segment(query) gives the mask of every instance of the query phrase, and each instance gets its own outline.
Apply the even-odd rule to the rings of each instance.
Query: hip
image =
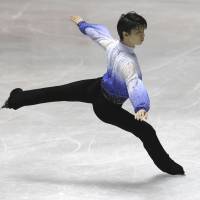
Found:
[[[102,86],[101,84],[101,92],[106,100],[108,100],[108,101],[118,105],[122,105],[127,99],[126,97],[121,97],[112,95],[107,92]]]

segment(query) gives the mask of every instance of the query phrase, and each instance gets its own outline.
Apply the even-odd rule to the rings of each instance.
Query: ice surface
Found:
[[[199,66],[200,60],[200,2],[196,0],[156,1],[141,0],[107,1],[31,0],[0,0],[0,101],[2,105],[13,88],[20,87],[26,90],[64,84],[74,81],[102,76],[106,69],[105,52],[99,46],[83,35],[69,19],[70,15],[80,15],[89,22],[96,23],[101,23],[107,26],[112,33],[113,37],[117,38],[116,24],[120,14],[133,10],[141,14],[147,19],[148,27],[143,45],[135,47],[142,70],[144,83],[149,93],[151,100],[151,107],[148,121],[156,130],[161,142],[172,158],[182,165],[186,172],[186,176],[171,176],[162,172],[157,168],[144,150],[140,141],[130,133],[101,121],[94,115],[91,104],[76,102],[56,102],[24,107],[18,110],[0,109],[0,199],[5,200],[60,200],[64,199],[73,200],[105,200],[109,199],[122,200],[144,200],[148,199],[157,200],[179,199],[190,200],[200,200],[200,138],[199,134],[200,126],[200,83],[199,78],[200,70]],[[128,100],[123,106],[127,111],[134,112]]]

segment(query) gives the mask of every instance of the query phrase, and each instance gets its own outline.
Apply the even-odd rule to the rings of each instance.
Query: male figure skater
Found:
[[[91,103],[94,111],[98,118],[104,122],[117,126],[133,134],[140,139],[144,147],[155,164],[162,171],[172,175],[184,175],[184,171],[182,167],[171,159],[160,143],[155,131],[153,127],[144,120],[147,119],[147,114],[150,108],[150,102],[148,94],[142,81],[142,75],[136,55],[134,51],[135,45],[141,45],[144,39],[144,31],[147,27],[147,22],[142,16],[134,12],[129,12],[126,14],[122,14],[117,24],[117,29],[120,39],[120,40],[113,39],[107,28],[102,25],[89,23],[85,21],[79,16],[71,16],[71,20],[76,23],[82,33],[88,36],[106,50],[107,58],[107,71],[103,76],[96,78],[76,81],[63,85],[36,89],[23,91],[21,88],[16,88],[12,90],[9,97],[2,108],[8,108],[19,109],[20,107],[48,102],[63,101],[77,101],[87,103]],[[123,103],[129,98],[133,106],[136,115],[130,113],[122,108]]]

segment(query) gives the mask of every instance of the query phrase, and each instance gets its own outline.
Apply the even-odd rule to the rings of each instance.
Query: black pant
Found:
[[[64,85],[49,87],[23,91],[16,95],[12,98],[11,103],[14,109],[17,109],[23,106],[25,106],[43,103],[49,102],[64,101],[76,101],[88,103],[91,103],[94,111],[97,117],[104,122],[117,126],[120,128],[133,134],[141,140],[146,150],[158,168],[165,172],[169,173],[173,166],[179,167],[169,156],[163,148],[157,137],[156,132],[151,125],[144,121],[139,121],[134,118],[134,115],[123,109],[121,105],[114,104],[105,98],[102,93],[100,84],[102,77],[97,78],[77,81],[69,83]]]

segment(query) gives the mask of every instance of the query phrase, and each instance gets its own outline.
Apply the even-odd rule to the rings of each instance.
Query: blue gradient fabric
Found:
[[[89,37],[98,44],[106,51],[107,61],[107,70],[102,79],[101,86],[106,92],[108,94],[113,97],[117,99],[117,98],[124,99],[123,102],[129,98],[131,102],[135,112],[135,114],[138,110],[143,109],[147,112],[150,108],[150,100],[146,89],[143,83],[141,70],[134,49],[124,44],[120,41],[113,38],[110,33],[108,29],[103,25],[99,24],[94,24],[90,23],[83,21],[77,24],[81,32]]]

